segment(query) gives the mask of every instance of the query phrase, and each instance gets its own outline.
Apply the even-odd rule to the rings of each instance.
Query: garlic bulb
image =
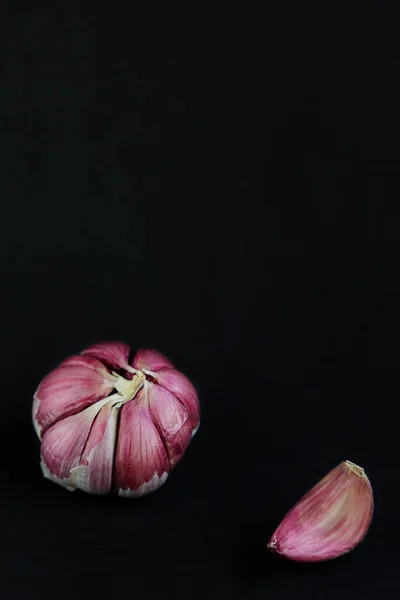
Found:
[[[295,561],[312,562],[333,559],[353,549],[367,533],[373,515],[373,495],[370,483],[363,469],[350,461],[346,461],[337,466],[315,486],[290,510],[272,536],[268,547],[282,556]]]
[[[33,407],[33,422],[41,443],[41,465],[44,476],[70,490],[80,489],[93,494],[116,492],[121,496],[136,497],[155,491],[164,483],[170,471],[182,457],[191,439],[198,429],[200,417],[198,397],[192,384],[182,373],[178,372],[167,358],[156,351],[140,349],[130,361],[131,348],[124,343],[107,342],[90,346],[79,355],[68,358],[42,380],[34,396]]]

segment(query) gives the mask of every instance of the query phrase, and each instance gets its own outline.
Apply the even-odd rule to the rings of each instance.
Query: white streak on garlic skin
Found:
[[[143,496],[153,492],[160,488],[165,482],[168,476],[168,472],[165,472],[160,476],[155,472],[151,480],[146,482],[136,490],[126,489],[119,489],[118,494],[119,496],[129,498],[135,498]]]
[[[56,483],[65,488],[69,491],[75,491],[77,488],[71,485],[69,485],[69,480],[65,479],[60,479],[53,475],[50,471],[43,459],[44,458],[41,458],[40,465],[43,475],[46,479],[48,479],[53,482]]]
[[[42,471],[44,464],[45,470],[44,475],[53,481],[65,487],[77,487],[75,482],[73,473],[75,468],[79,467],[92,426],[97,416],[107,404],[114,404],[123,399],[118,394],[111,397],[106,398],[88,407],[81,412],[58,422],[45,432],[41,449]],[[65,477],[60,475],[65,473]]]
[[[36,417],[39,407],[39,402],[40,402],[39,398],[37,394],[38,390],[38,388],[37,388],[34,394],[33,400],[32,413],[32,418],[35,431],[40,441],[42,439],[40,427],[40,425]]]
[[[142,372],[147,375],[153,378],[156,378],[156,372],[148,370],[149,369],[142,369]]]
[[[200,422],[199,420],[198,424],[192,432],[191,437],[193,438],[196,434],[200,426]]]
[[[94,494],[105,494],[111,491],[113,471],[114,451],[116,440],[119,410],[123,403],[118,393],[115,398],[102,408],[93,424],[86,443],[84,451],[81,456],[80,465],[71,470],[71,479],[75,487],[87,492]]]
[[[107,368],[94,357],[86,356],[77,356],[65,360],[55,369],[46,375],[40,383],[35,393],[32,411],[35,428],[39,430],[40,437],[58,421],[77,413],[105,398],[112,393],[115,378],[111,376]]]

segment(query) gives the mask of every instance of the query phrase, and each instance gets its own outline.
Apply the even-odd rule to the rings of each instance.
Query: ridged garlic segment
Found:
[[[127,497],[141,496],[157,490],[165,481],[171,469],[181,458],[199,425],[200,417],[198,397],[192,384],[164,355],[152,350],[141,350],[130,360],[131,349],[127,344],[107,342],[89,347],[78,356],[68,358],[42,380],[34,396],[33,409],[33,420],[36,432],[41,440],[41,465],[44,476],[70,490],[80,489],[91,494],[106,494],[112,491]]]
[[[363,539],[367,532],[372,518],[374,501],[371,485],[363,469],[349,461],[345,461],[330,472],[290,510],[272,536],[268,548],[293,561],[314,562],[332,559],[350,551]]]

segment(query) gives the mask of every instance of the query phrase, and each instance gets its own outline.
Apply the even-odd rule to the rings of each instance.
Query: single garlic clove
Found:
[[[178,371],[171,369],[164,368],[156,373],[156,382],[161,386],[165,388],[176,397],[186,407],[192,427],[192,436],[195,434],[199,426],[200,418],[199,404],[196,390],[187,377]]]
[[[188,445],[192,436],[192,427],[187,410],[183,404],[173,395],[166,389],[159,385],[147,383],[144,392],[147,396],[148,404],[153,421],[160,433],[162,438],[172,467],[180,460]]]
[[[55,482],[69,489],[75,489],[75,484],[73,476],[71,474],[74,468],[78,467],[92,426],[96,417],[100,411],[110,400],[110,398],[106,398],[88,407],[84,410],[76,414],[63,419],[56,423],[46,431],[43,437],[41,449],[42,469],[45,476]]]
[[[174,368],[171,362],[164,355],[157,351],[148,349],[139,349],[136,353],[132,365],[136,369],[146,371],[156,372],[163,368]]]
[[[130,372],[135,372],[129,364],[130,346],[121,342],[101,342],[93,345],[84,350],[81,354],[83,356],[90,356],[95,358],[102,362],[112,369],[123,369]]]
[[[106,494],[110,492],[112,488],[113,465],[116,443],[117,426],[122,399],[119,394],[115,394],[101,410],[95,418],[85,445],[84,450],[80,458],[79,465],[71,470],[71,476],[74,486],[86,492],[94,494]]]
[[[133,401],[125,403],[121,410],[117,447],[115,461],[115,486],[119,495],[129,497],[139,497],[154,491],[162,485],[167,478],[170,467],[167,453],[159,433],[152,420],[142,389]]]
[[[33,420],[36,431],[39,437],[60,418],[64,418],[83,409],[110,394],[114,386],[112,378],[105,366],[94,358],[80,356],[65,360],[58,368],[48,374],[39,385],[34,396],[33,409]]]
[[[347,460],[334,469],[315,486],[290,510],[272,536],[268,547],[284,557],[295,561],[314,562],[332,559],[348,552],[358,545],[367,533],[373,515],[373,492],[369,481],[363,469]]]

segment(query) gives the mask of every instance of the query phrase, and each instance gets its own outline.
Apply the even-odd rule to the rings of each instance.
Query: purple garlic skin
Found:
[[[302,562],[317,562],[333,559],[350,551],[361,542],[368,530],[372,519],[374,503],[371,485],[363,469],[348,460],[336,467],[315,486],[290,510],[271,537],[268,547],[275,552],[290,560]]]
[[[168,359],[157,351],[140,349],[130,361],[131,349],[127,344],[116,342],[103,342],[85,349],[80,355],[68,358],[42,380],[34,396],[32,413],[34,426],[41,443],[41,465],[44,476],[70,490],[80,489],[90,494],[105,494],[113,492],[126,497],[138,497],[157,490],[166,480],[170,471],[181,459],[200,423],[200,408],[196,391],[190,381],[172,365]]]

